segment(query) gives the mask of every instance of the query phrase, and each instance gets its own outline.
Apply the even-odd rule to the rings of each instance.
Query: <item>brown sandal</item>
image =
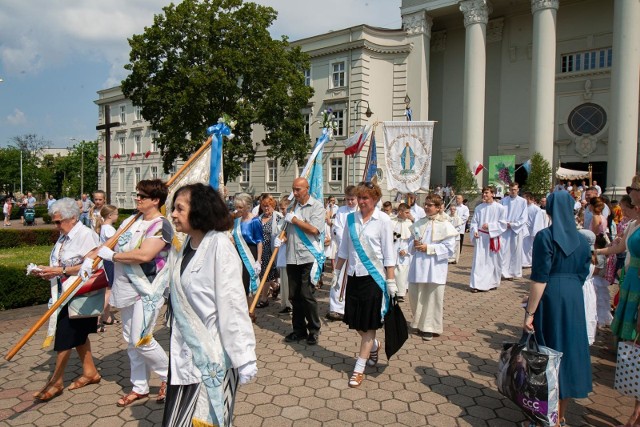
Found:
[[[56,397],[61,395],[63,392],[64,386],[51,385],[37,395],[35,399],[42,402],[46,402],[51,400]]]
[[[122,397],[116,404],[119,407],[125,407],[138,400],[148,397],[149,393],[143,394],[139,394],[133,391],[132,391]]]
[[[97,372],[93,378],[89,378],[83,375],[81,376],[71,384],[68,388],[68,390],[72,390],[79,389],[91,384],[96,384],[100,383],[102,376],[98,373]]]
[[[351,388],[356,388],[360,386],[364,379],[364,373],[362,373],[354,372],[351,377],[349,381],[348,386]]]
[[[167,383],[163,381],[161,384],[156,400],[157,403],[164,403],[166,398],[167,387]]]

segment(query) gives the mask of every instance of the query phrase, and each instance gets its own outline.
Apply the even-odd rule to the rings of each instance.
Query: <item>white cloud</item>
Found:
[[[14,126],[26,124],[27,122],[27,118],[24,112],[16,108],[15,110],[14,108],[14,113],[10,115],[6,118],[9,123]]]

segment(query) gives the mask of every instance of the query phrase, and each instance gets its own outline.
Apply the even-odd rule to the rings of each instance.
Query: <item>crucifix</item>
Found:
[[[110,122],[110,106],[105,104],[104,109],[104,124],[96,126],[96,130],[105,130],[105,154],[106,186],[106,203],[109,204],[111,203],[110,199],[111,195],[111,183],[110,160],[110,146],[111,138],[110,136],[111,128],[118,127],[122,124],[119,122]]]

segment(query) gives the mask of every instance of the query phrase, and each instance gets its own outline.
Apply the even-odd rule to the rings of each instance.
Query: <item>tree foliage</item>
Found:
[[[225,180],[234,178],[240,174],[242,161],[253,161],[255,152],[252,136],[253,126],[257,124],[264,126],[266,136],[262,143],[268,147],[268,156],[279,159],[284,166],[294,160],[302,161],[308,152],[310,141],[304,133],[304,121],[301,111],[307,104],[314,91],[304,84],[303,71],[309,67],[308,56],[297,47],[290,46],[286,38],[274,41],[267,30],[277,16],[275,9],[240,0],[186,0],[177,5],[171,4],[163,9],[163,14],[156,15],[152,26],[145,28],[144,33],[130,37],[130,63],[124,67],[132,73],[122,82],[123,93],[142,109],[142,114],[160,134],[158,140],[163,153],[164,168],[166,172],[178,157],[185,159],[199,147],[205,138],[205,130],[225,113],[239,122],[234,130],[235,138],[224,146],[224,166]]]
[[[461,194],[465,198],[471,199],[472,198],[479,193],[477,181],[463,155],[461,151],[457,151],[454,161],[455,169],[455,186],[456,194]]]
[[[536,152],[531,158],[531,170],[527,177],[525,188],[529,191],[538,199],[546,195],[551,187],[552,175],[552,170],[549,163],[540,153]]]

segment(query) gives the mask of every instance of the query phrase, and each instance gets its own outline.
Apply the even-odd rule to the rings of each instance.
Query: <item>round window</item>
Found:
[[[589,135],[595,135],[601,132],[605,127],[607,120],[607,116],[605,110],[599,105],[592,103],[586,103],[577,107],[569,114],[568,123],[569,130],[574,134],[578,136]]]

